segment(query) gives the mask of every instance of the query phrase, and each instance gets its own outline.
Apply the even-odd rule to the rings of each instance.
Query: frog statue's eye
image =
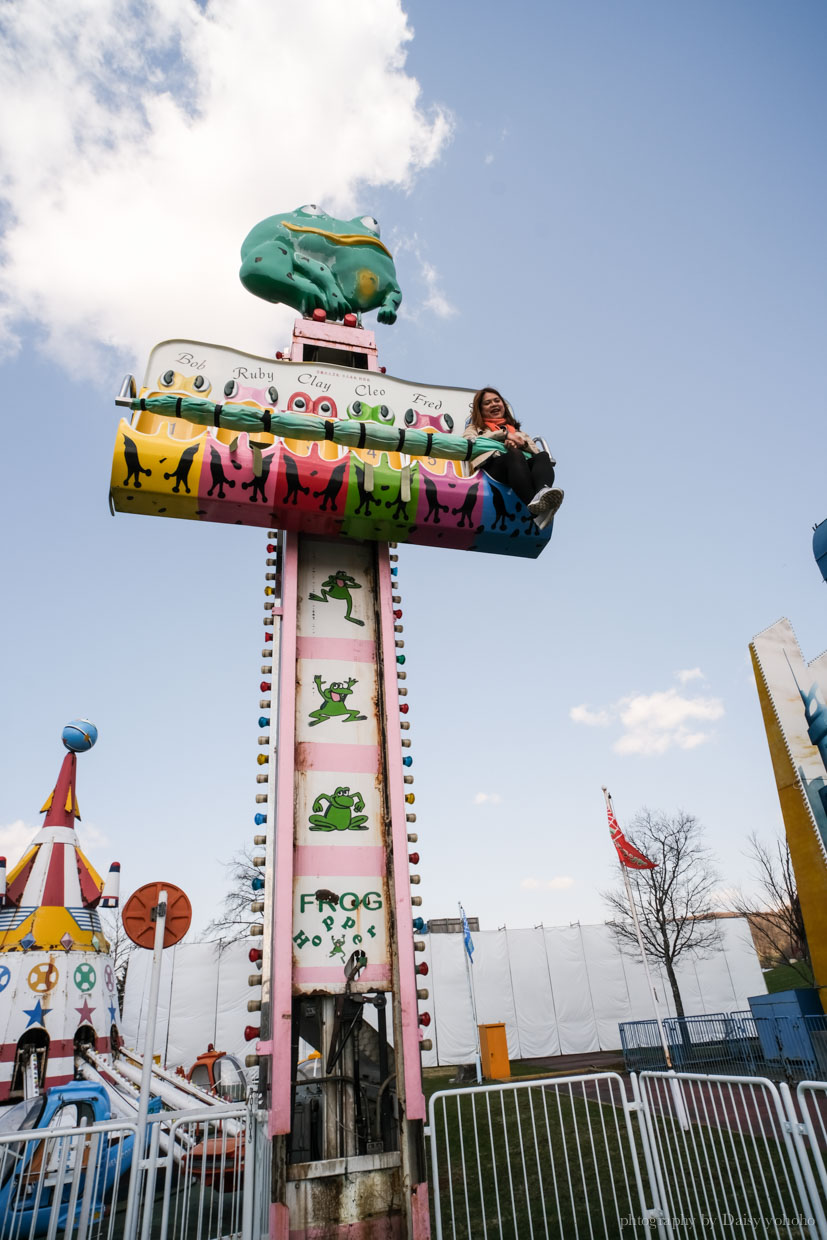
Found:
[[[324,214],[316,204],[307,204],[298,209],[303,214],[314,216],[318,216]]]
[[[159,381],[160,385],[166,387],[172,387],[175,385],[176,377],[176,373],[172,370],[168,370],[160,377]]]
[[[362,414],[362,402],[355,399],[349,407],[348,412],[351,417],[356,418],[361,418]]]
[[[322,400],[317,407],[317,411],[324,416],[330,415],[333,411],[333,407],[329,400]]]
[[[304,396],[298,395],[293,397],[291,404],[292,411],[302,412],[306,412],[308,407],[308,403]]]
[[[193,381],[193,386],[196,391],[201,391],[211,386],[205,376],[198,374]]]
[[[454,422],[453,417],[449,414],[444,414],[441,420],[443,427],[450,434],[454,428]]]
[[[268,396],[271,404],[274,406],[278,403],[278,390],[273,386],[268,387]]]
[[[231,399],[237,395],[239,390],[238,380],[232,379],[225,383],[223,390],[225,398]]]
[[[394,415],[387,406],[381,405],[378,410],[379,414],[379,420],[384,423],[393,423]]]
[[[380,226],[378,221],[374,217],[368,216],[364,216],[359,219],[361,223],[378,237],[380,236]]]
[[[411,427],[415,426],[417,419],[417,414],[413,409],[409,408],[404,415],[404,422],[407,427]]]

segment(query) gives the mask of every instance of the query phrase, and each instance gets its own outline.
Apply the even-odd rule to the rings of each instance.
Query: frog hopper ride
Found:
[[[118,428],[111,477],[112,510],[254,526],[268,530],[262,682],[258,767],[260,836],[252,908],[264,916],[250,927],[257,972],[248,977],[258,1021],[245,1026],[270,1140],[247,1168],[268,1178],[268,1234],[281,1240],[344,1237],[425,1239],[429,1234],[421,1054],[430,1049],[426,962],[416,961],[421,928],[417,841],[408,730],[397,545],[404,542],[536,559],[547,544],[553,527],[484,470],[472,471],[475,456],[506,452],[499,440],[465,438],[474,392],[391,377],[379,365],[374,335],[360,324],[367,309],[392,323],[401,298],[390,257],[370,216],[344,222],[305,208],[257,224],[242,246],[242,283],[265,301],[285,302],[300,311],[287,356],[268,357],[182,338],[156,345],[140,384],[127,377],[116,402],[129,412]],[[303,1081],[297,1062],[302,1044],[319,1053],[317,1078]]]
[[[140,391],[129,376],[116,402],[130,409],[131,417],[121,421],[116,438],[109,499],[115,511],[247,525],[381,542],[393,541],[536,558],[550,540],[553,522],[543,531],[511,489],[492,480],[483,470],[470,475],[467,464],[475,455],[506,450],[498,441],[481,438],[472,444],[462,436],[473,393],[467,389],[432,387],[339,365],[303,360],[311,330],[331,343],[330,354],[364,356],[375,365],[374,334],[354,326],[298,322],[288,362],[191,341],[166,341],[153,349]]]

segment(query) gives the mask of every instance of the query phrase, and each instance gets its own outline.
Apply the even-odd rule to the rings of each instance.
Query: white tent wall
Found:
[[[620,952],[614,936],[606,933],[607,927],[603,925],[579,927],[588,988],[593,1011],[597,1038],[597,1049],[613,1049],[619,1046],[620,1040],[618,1029],[619,1013],[631,1011],[630,997],[625,972],[620,959]]]
[[[565,928],[539,929],[544,936],[549,962],[561,1053],[565,1054],[600,1050],[598,1032],[584,954],[580,925]],[[546,1013],[547,1020],[552,1013]]]
[[[475,1034],[465,963],[462,935],[446,934],[434,934],[426,937],[426,957],[430,972],[421,984],[430,991],[430,999],[423,1007],[431,1012],[432,1024],[424,1033],[433,1043],[433,1050],[423,1053],[422,1063],[427,1066],[439,1063],[465,1062],[473,1059]],[[452,1058],[455,1048],[471,1046],[471,1054],[464,1057]]]
[[[553,1055],[619,1049],[619,1022],[652,1019],[652,1001],[639,955],[632,947],[621,949],[608,925],[475,932],[472,971],[479,1023],[505,1023],[510,1058],[539,1058]],[[701,958],[687,957],[676,972],[687,1016],[748,1009],[748,996],[765,993],[766,987],[747,923],[742,918],[717,921],[722,949]],[[432,995],[425,1005],[434,1019],[426,1034],[435,1045],[422,1055],[424,1067],[474,1061],[475,1043],[462,934],[433,934],[426,938],[430,975],[423,981]],[[673,996],[664,972],[650,961],[650,969],[662,1016],[675,1014]]]
[[[250,1048],[244,1039],[244,1027],[251,1021],[246,1008],[247,1000],[255,994],[248,986],[247,978],[252,969],[248,959],[249,944],[242,942],[228,943],[217,942],[179,944],[163,953],[158,1017],[154,1052],[161,1055],[163,1065],[172,1068],[181,1065],[188,1069],[211,1042],[217,1049],[243,1057]],[[152,959],[150,951],[135,951],[130,958],[125,991],[121,1031],[128,1048],[143,1051]]]
[[[145,1048],[146,1026],[151,976],[152,950],[135,950],[130,955],[123,1001],[120,1031],[127,1048],[143,1052]],[[171,991],[177,946],[164,950],[162,957],[157,1016],[153,1052],[160,1055],[163,1063],[169,1025]]]
[[[511,1059],[618,1049],[618,1022],[652,1018],[652,1003],[640,958],[631,948],[621,950],[611,930],[604,925],[473,932],[474,963],[471,968],[479,1023],[505,1023]],[[171,1068],[180,1064],[188,1068],[211,1041],[219,1049],[241,1056],[251,1048],[243,1040],[244,1025],[257,1022],[247,1015],[249,961],[247,943],[215,943],[181,944],[164,952],[155,1050]],[[472,1062],[474,1057],[475,1035],[462,934],[437,934],[425,936],[429,975],[419,982],[431,992],[421,1008],[430,1012],[433,1023],[422,1032],[434,1045],[422,1055],[423,1066]],[[766,992],[763,977],[747,924],[740,918],[717,921],[722,950],[700,959],[686,958],[677,972],[687,1015],[746,1010],[749,996]],[[135,951],[130,959],[121,1029],[128,1047],[143,1050],[152,953]],[[662,1015],[674,1015],[673,994],[661,969],[650,966]]]
[[[484,936],[477,936],[485,940],[475,948],[472,978],[476,1002],[478,1024],[505,1023],[507,1033],[509,1058],[520,1058],[519,1044],[508,948],[507,932],[497,932]]]
[[[561,1053],[551,980],[550,967],[543,936],[531,929],[506,931],[511,965],[511,977],[517,1029],[517,1042],[521,1058],[535,1058]],[[547,1020],[549,1011],[552,1015],[552,1021]]]

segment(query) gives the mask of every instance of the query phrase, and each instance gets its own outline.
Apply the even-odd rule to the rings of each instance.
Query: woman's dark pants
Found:
[[[487,460],[482,467],[496,481],[511,487],[526,506],[537,492],[544,486],[552,486],[554,481],[554,469],[548,453],[544,451],[527,458],[517,449],[509,448],[504,455],[500,454]]]

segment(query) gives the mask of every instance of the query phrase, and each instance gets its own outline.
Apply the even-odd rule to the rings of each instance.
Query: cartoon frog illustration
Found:
[[[349,419],[363,421],[370,421],[388,425],[394,424],[394,414],[385,404],[372,406],[360,400],[355,400],[347,406],[346,414]]]
[[[339,570],[332,574],[321,584],[321,594],[309,593],[308,598],[314,601],[326,602],[330,599],[344,600],[346,604],[345,619],[359,626],[364,626],[364,621],[352,616],[353,601],[350,590],[361,588],[361,584],[343,570]]]
[[[344,722],[363,720],[367,718],[355,709],[349,709],[346,705],[346,699],[352,692],[357,682],[354,678],[349,678],[347,682],[331,682],[327,688],[323,687],[323,678],[317,673],[314,677],[314,682],[323,700],[323,705],[310,713],[311,722],[309,726],[316,726],[328,719],[338,717]]]
[[[333,795],[322,793],[313,801],[313,812],[308,819],[311,830],[339,831],[352,830],[368,830],[367,826],[368,816],[361,813],[365,804],[362,795],[357,791],[351,793],[349,787],[337,787]],[[321,812],[324,802],[329,803],[323,815]]]
[[[331,935],[331,941],[333,945],[328,958],[332,958],[338,955],[344,959],[344,949],[345,937],[337,938]]]
[[[331,319],[341,319],[345,313],[378,309],[379,322],[391,324],[395,322],[402,297],[392,256],[381,240],[378,222],[370,215],[343,221],[326,214],[313,203],[291,212],[274,215],[262,221],[252,229],[242,244],[240,278],[245,288],[255,295],[271,302],[288,304],[306,316],[321,308]]]
[[[359,479],[359,471],[356,472],[359,483],[360,504],[357,513],[366,505],[366,515],[370,516],[370,504],[377,501],[372,498],[374,487],[374,466],[382,457],[375,449],[356,449],[352,450],[364,464],[364,477]],[[351,420],[376,423],[389,426],[394,424],[394,412],[385,404],[369,405],[358,399],[351,402],[346,409],[346,417]],[[395,471],[402,471],[405,467],[399,452],[389,452],[386,457],[389,467]]]

